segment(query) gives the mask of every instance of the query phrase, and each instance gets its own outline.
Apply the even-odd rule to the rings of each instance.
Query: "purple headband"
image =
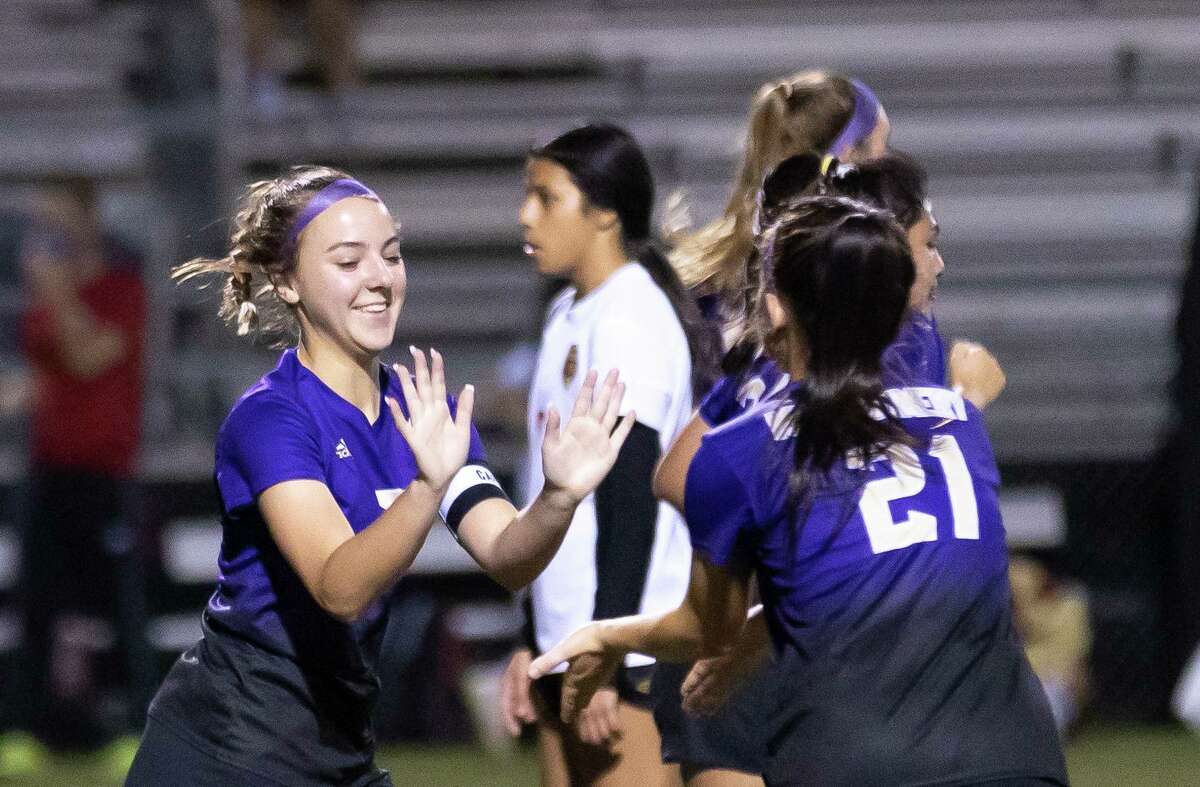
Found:
[[[839,135],[827,149],[827,154],[842,157],[844,150],[860,144],[873,130],[878,120],[880,105],[872,91],[863,83],[856,79],[850,79],[854,92],[854,107],[851,117]]]
[[[366,197],[382,202],[372,190],[358,181],[351,178],[342,178],[332,182],[317,192],[306,204],[292,224],[281,250],[281,259],[289,260],[294,256],[300,234],[314,219],[338,201],[352,197]]]

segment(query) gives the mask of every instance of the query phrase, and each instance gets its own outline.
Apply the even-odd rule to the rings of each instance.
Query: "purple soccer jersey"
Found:
[[[934,318],[914,311],[906,317],[894,342],[884,351],[882,362],[886,386],[918,385],[941,386],[946,384],[946,368],[944,346]],[[716,426],[733,419],[761,401],[766,401],[781,393],[789,381],[788,375],[779,368],[776,363],[764,355],[759,355],[747,370],[739,374],[725,375],[716,382],[699,406],[699,415],[709,426]]]
[[[705,436],[688,472],[685,509],[694,550],[707,561],[734,572],[756,571],[774,644],[795,683],[766,724],[771,744],[771,783],[865,783],[913,784],[1022,775],[1066,779],[1047,705],[1013,631],[1004,534],[998,503],[999,474],[980,413],[957,393],[933,386],[891,389],[888,393],[916,447],[896,446],[864,465],[861,457],[845,457],[819,492],[798,507],[788,490],[794,450],[790,432],[791,395],[774,397]]]
[[[215,623],[267,649],[294,658],[332,662],[358,661],[357,644],[382,623],[383,605],[381,601],[352,626],[337,621],[318,606],[273,541],[257,505],[257,496],[270,487],[289,480],[310,479],[326,484],[355,533],[369,526],[417,476],[415,457],[394,424],[389,408],[381,401],[380,415],[374,424],[300,363],[294,350],[285,350],[276,368],[248,390],[235,405],[217,435],[215,477],[222,504],[223,539],[219,558],[220,580],[205,612]],[[408,413],[397,377],[381,366],[381,395],[395,398]],[[483,446],[472,425],[468,465],[485,464]]]
[[[744,373],[723,376],[712,387],[698,408],[699,415],[710,427],[722,424],[741,414],[761,400],[768,399],[784,390],[788,383],[788,376],[768,357],[760,354]]]

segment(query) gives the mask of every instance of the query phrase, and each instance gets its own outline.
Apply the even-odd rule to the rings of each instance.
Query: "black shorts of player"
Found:
[[[636,667],[623,667],[619,669],[616,678],[616,686],[619,699],[646,710],[653,710],[654,699],[651,693],[652,681],[656,668],[655,664]],[[533,686],[552,718],[559,718],[561,711],[561,693],[563,681],[562,672],[544,676],[533,682]]]
[[[224,628],[205,613],[203,639],[178,659],[164,680],[148,711],[149,722],[132,771],[139,779],[130,784],[204,784],[215,783],[279,785],[389,785],[391,779],[374,764],[374,737],[369,719],[380,685],[370,669],[334,668],[316,669],[257,645]]]
[[[765,724],[769,708],[778,688],[777,666],[772,663],[757,672],[733,694],[720,712],[712,716],[696,716],[683,711],[680,689],[691,665],[661,662],[654,677],[652,692],[655,702],[654,717],[661,736],[663,762],[684,765],[685,772],[711,769],[730,770],[751,774],[763,774],[767,760],[767,732]]]
[[[186,784],[190,787],[263,787],[263,785],[284,783],[265,781],[261,774],[242,769],[222,761],[202,751],[166,726],[151,719],[147,725],[137,754],[124,783],[125,787],[159,787],[170,784]],[[358,787],[394,787],[389,772],[378,770],[352,783]]]

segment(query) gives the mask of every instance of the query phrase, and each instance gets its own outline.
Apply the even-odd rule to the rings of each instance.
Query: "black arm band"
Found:
[[[456,536],[462,519],[475,505],[484,500],[492,498],[509,499],[492,473],[486,466],[479,463],[470,463],[461,468],[451,481],[439,508],[439,512],[450,529]]]

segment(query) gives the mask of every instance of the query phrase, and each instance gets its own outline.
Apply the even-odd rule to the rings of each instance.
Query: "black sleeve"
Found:
[[[636,614],[639,609],[655,537],[658,503],[652,491],[652,476],[661,451],[657,431],[636,421],[622,448],[614,466],[595,492],[595,508],[597,521],[596,566],[597,583],[593,620]]]

